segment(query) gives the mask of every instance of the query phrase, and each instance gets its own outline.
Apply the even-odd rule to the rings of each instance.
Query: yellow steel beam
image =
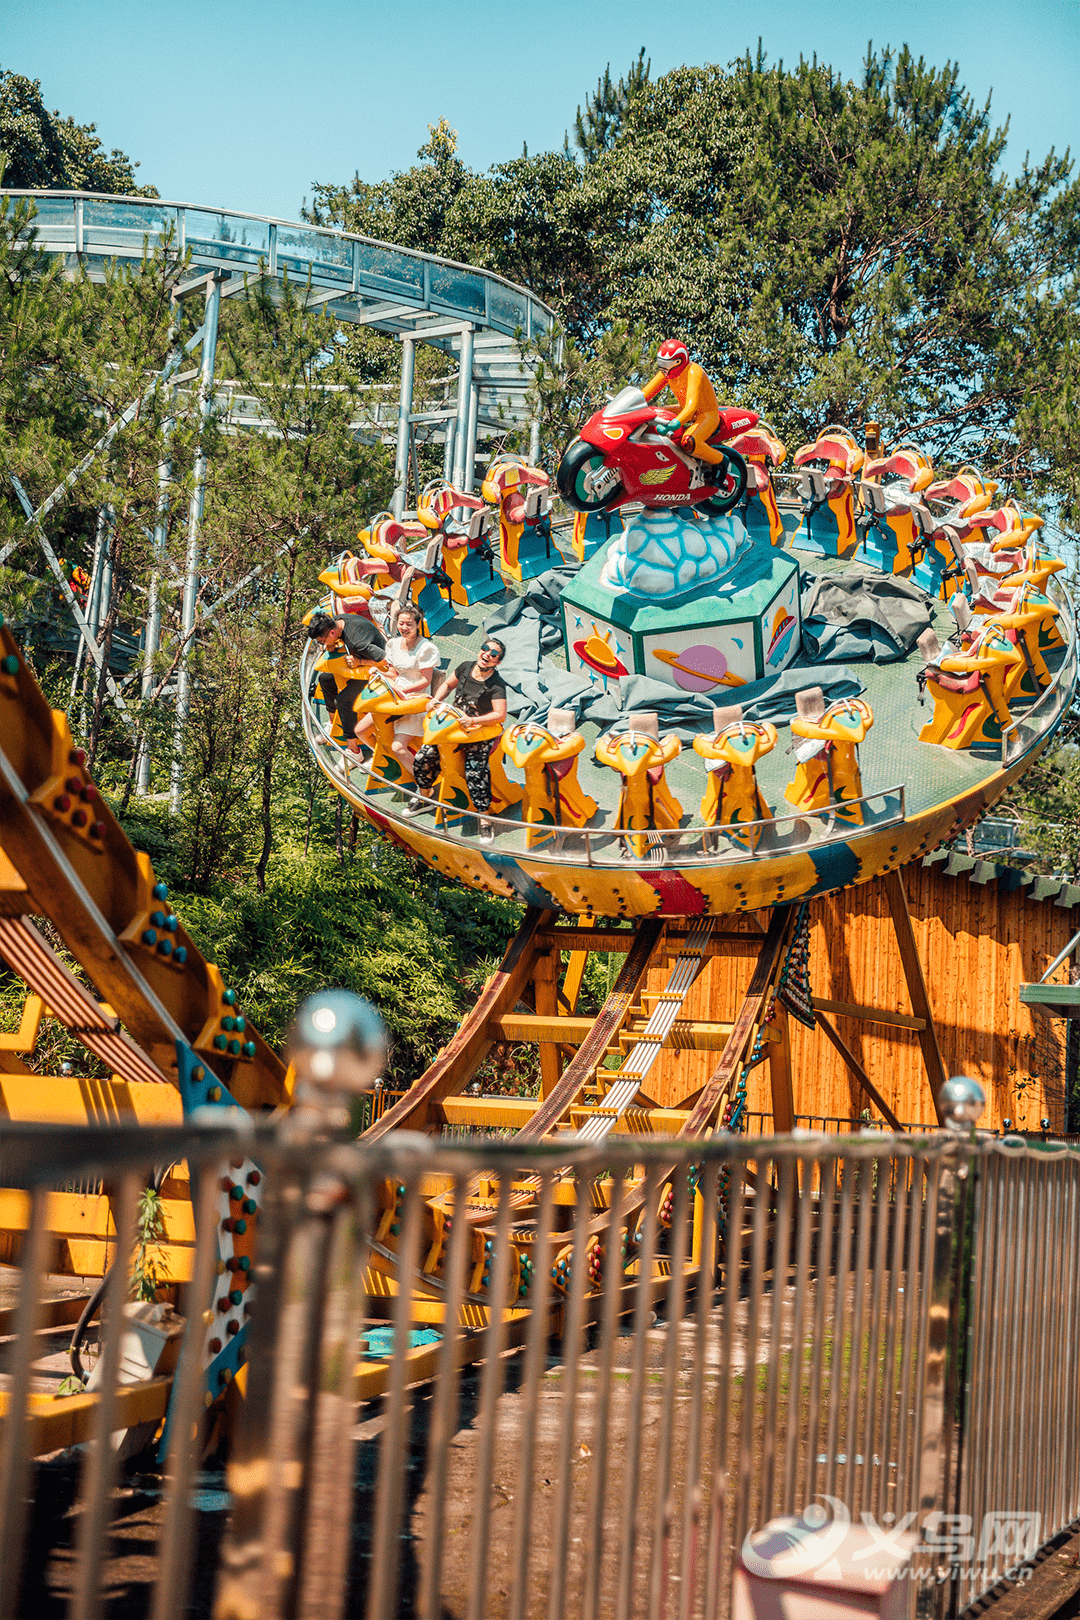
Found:
[[[51,1395],[31,1394],[30,1455],[37,1456],[85,1443],[91,1438],[96,1408],[100,1397],[96,1393],[57,1399]],[[146,1422],[164,1419],[173,1380],[170,1376],[139,1383],[121,1385],[116,1392],[116,1422],[118,1431]],[[0,1420],[6,1416],[10,1397],[0,1391]]]
[[[111,1199],[104,1193],[96,1194],[53,1192],[48,1195],[47,1225],[50,1232],[60,1238],[113,1240],[115,1236]],[[170,1200],[162,1199],[161,1207],[166,1243],[171,1245],[195,1243],[193,1210],[189,1199]],[[28,1230],[30,1218],[30,1194],[20,1189],[0,1189],[0,1232],[16,1233]]]
[[[12,1120],[63,1124],[98,1125],[134,1120],[143,1124],[178,1124],[182,1122],[182,1109],[179,1093],[170,1086],[126,1081],[115,1075],[109,1079],[54,1076],[0,1074],[0,1116]]]
[[[4,853],[24,886],[23,910],[49,918],[98,991],[116,1010],[131,1036],[167,1075],[175,1072],[175,1040],[180,1037],[196,1048],[244,1107],[287,1102],[286,1068],[249,1024],[243,1036],[256,1047],[253,1058],[220,1054],[211,1044],[223,1017],[242,1010],[223,1003],[224,983],[180,925],[168,935],[174,948],[167,956],[143,940],[151,912],[161,905],[151,895],[156,880],[148,857],[137,854],[110,810],[86,776],[63,713],[51,710],[7,626],[0,626],[0,644],[6,668],[0,674],[0,820]],[[181,966],[174,961],[178,945],[186,954]]]
[[[25,999],[19,1028],[16,1032],[0,1033],[0,1051],[25,1055],[33,1052],[37,1039],[41,1019],[45,1010],[43,999],[36,994],[28,994]]]

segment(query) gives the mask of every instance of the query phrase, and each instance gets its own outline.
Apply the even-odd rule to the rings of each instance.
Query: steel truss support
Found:
[[[394,485],[391,508],[395,516],[400,520],[407,504],[408,473],[411,442],[411,421],[414,385],[416,339],[406,335],[402,340],[402,358]]]
[[[466,325],[461,328],[459,355],[460,359],[458,386],[453,482],[457,488],[467,490],[465,483],[467,468],[471,462],[469,433],[472,410],[474,337],[472,325]]]
[[[170,780],[170,810],[174,814],[179,811],[183,776],[182,755],[184,735],[190,708],[190,659],[196,612],[201,524],[204,508],[206,465],[205,431],[213,406],[213,384],[222,281],[227,278],[222,272],[214,274],[207,283],[202,343],[199,390],[200,423],[188,524],[188,539],[181,612],[181,648],[178,667],[173,759]]]
[[[164,454],[158,468],[157,518],[154,533],[155,566],[150,578],[144,638],[144,657],[141,684],[141,694],[144,710],[152,695],[154,682],[154,660],[159,647],[161,618],[159,601],[160,569],[167,545],[169,502],[172,467],[168,446],[175,423],[170,414],[163,423]],[[150,777],[150,752],[144,723],[139,746],[139,756],[136,778],[136,792],[140,797],[149,793]]]

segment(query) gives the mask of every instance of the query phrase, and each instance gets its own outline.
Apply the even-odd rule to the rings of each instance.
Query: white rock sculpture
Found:
[[[678,595],[704,583],[719,580],[749,543],[743,523],[733,513],[716,519],[688,510],[644,510],[630,521],[625,530],[611,542],[601,575],[601,583],[616,591],[626,591],[654,599]]]

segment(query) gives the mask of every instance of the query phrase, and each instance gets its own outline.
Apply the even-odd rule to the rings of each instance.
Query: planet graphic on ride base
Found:
[[[677,685],[685,691],[706,692],[717,686],[740,686],[745,684],[744,680],[729,670],[727,658],[717,647],[707,644],[698,644],[676,652],[658,648],[651,649],[653,657],[671,668]]]
[[[797,622],[785,607],[779,607],[776,612],[773,621],[771,640],[767,649],[765,661],[767,665],[781,665],[790,649],[791,642],[797,630]]]
[[[608,679],[619,679],[626,676],[629,672],[607,639],[594,622],[593,632],[589,637],[573,642],[573,651],[583,664],[596,673]]]

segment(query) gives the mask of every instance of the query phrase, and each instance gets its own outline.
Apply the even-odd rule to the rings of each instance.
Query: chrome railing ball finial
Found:
[[[377,1010],[363,998],[349,991],[327,990],[308,998],[299,1009],[289,1040],[288,1056],[295,1069],[295,1107],[304,1119],[306,1131],[333,1129],[347,1125],[351,1099],[373,1088],[387,1057],[386,1032]]]
[[[984,1111],[987,1099],[983,1088],[975,1079],[964,1076],[954,1076],[945,1082],[939,1094],[939,1106],[947,1129],[959,1133],[974,1127]]]

